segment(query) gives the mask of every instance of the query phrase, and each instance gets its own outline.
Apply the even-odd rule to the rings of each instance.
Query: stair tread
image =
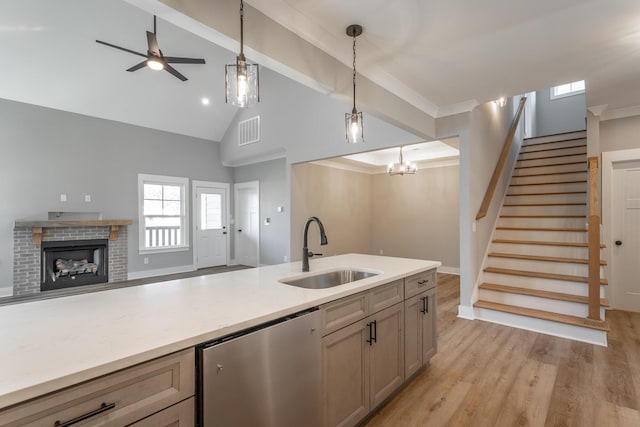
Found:
[[[569,263],[584,264],[588,264],[588,259],[557,257],[530,255],[492,252],[487,255],[491,257],[507,258],[528,260],[541,261],[556,262]],[[600,262],[601,265],[606,265],[606,261],[602,260]]]
[[[601,322],[591,321],[585,318],[534,309],[519,307],[480,300],[474,304],[474,307],[490,309],[501,311],[524,316],[531,317],[588,328],[605,331],[609,330],[608,322],[604,321]]]
[[[570,203],[531,203],[509,204],[503,204],[503,206],[577,206],[581,205],[586,206],[586,203],[578,202],[574,202]]]
[[[557,158],[569,157],[573,156],[586,155],[587,153],[585,152],[583,153],[563,154],[564,155],[547,156],[537,157],[522,159],[518,159],[518,161],[526,161],[539,160]],[[527,152],[522,153],[521,151],[520,155],[522,154],[526,154]]]
[[[543,241],[533,241],[519,240],[499,239],[495,239],[491,241],[495,243],[518,244],[540,245],[553,246],[557,246],[580,247],[588,247],[588,243],[561,242]],[[605,244],[601,244],[600,247],[605,248]]]
[[[582,184],[582,183],[586,184],[588,180],[576,180],[574,181],[569,181],[547,182],[548,181],[542,182],[531,183],[521,184],[510,184],[510,187],[534,186],[543,185],[550,185],[571,184]]]
[[[537,219],[546,218],[586,218],[586,215],[500,215],[501,218],[539,218]]]
[[[584,170],[571,171],[553,172],[535,174],[517,175],[513,175],[512,178],[534,177],[541,176],[562,175],[567,174],[586,173],[587,171],[586,169]]]
[[[501,292],[518,294],[565,301],[588,304],[589,300],[588,296],[584,296],[548,291],[512,286],[489,283],[482,283],[479,287],[479,289],[483,289]],[[605,298],[600,298],[600,305],[603,307],[609,307],[609,301]]]
[[[585,191],[567,191],[565,192],[550,192],[528,193],[517,193],[519,194],[509,193],[505,195],[507,196],[528,196],[549,195],[560,195],[581,194],[587,194],[587,192]]]
[[[575,162],[568,162],[549,164],[540,165],[524,166],[518,166],[513,169],[520,169],[539,168],[544,167],[563,166],[570,165],[583,164],[587,165],[587,161],[579,161]]]
[[[487,267],[483,271],[492,273],[512,275],[528,277],[534,277],[547,279],[551,279],[571,281],[575,282],[588,283],[588,277],[569,275],[560,274],[552,273],[536,272],[521,270],[508,269],[491,267]],[[608,280],[601,278],[599,283],[602,285],[608,285]]]
[[[496,227],[496,230],[506,230],[529,231],[539,231],[560,232],[587,232],[587,229],[579,228],[555,228],[533,227]]]
[[[586,136],[582,136],[584,137],[579,137],[563,139],[558,140],[539,143],[529,143],[523,144],[523,147],[530,146],[542,145],[554,143],[565,142],[569,141],[586,140]],[[556,136],[557,135],[562,135],[560,134],[553,134],[555,135],[551,135],[535,137],[525,138],[524,141],[529,141],[546,137]]]
[[[539,150],[523,151],[519,154],[525,154],[541,152],[546,152],[551,151],[562,150],[578,148],[582,148],[582,147],[586,148],[588,146],[585,144],[578,144],[580,145],[575,145],[566,147],[550,148],[543,149]],[[523,145],[523,148],[527,146]]]

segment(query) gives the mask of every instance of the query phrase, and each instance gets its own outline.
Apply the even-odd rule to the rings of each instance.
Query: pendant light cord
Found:
[[[240,56],[243,57],[243,28],[244,8],[244,4],[243,0],[240,0],[240,27],[241,31],[240,38],[240,45],[241,43],[240,50]]]
[[[353,42],[353,113],[357,112],[356,111],[356,105],[355,101],[356,99],[356,36],[354,31]]]

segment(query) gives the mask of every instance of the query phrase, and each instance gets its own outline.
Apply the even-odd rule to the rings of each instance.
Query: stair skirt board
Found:
[[[541,319],[509,313],[499,311],[490,309],[474,307],[475,318],[481,320],[540,333],[607,347],[607,335],[605,331],[577,326]]]
[[[589,268],[588,264],[558,262],[534,260],[530,260],[507,258],[488,256],[487,267],[515,270],[530,271],[539,271],[552,274],[559,274],[575,276],[587,277]],[[601,265],[600,270],[601,277],[604,277],[604,269]]]
[[[552,292],[558,292],[581,296],[588,296],[588,285],[587,283],[556,279],[544,279],[498,273],[487,272],[483,272],[482,281],[485,282],[508,286],[513,286],[538,290]],[[604,298],[604,288],[602,284],[600,287],[600,298]]]
[[[514,306],[534,309],[579,317],[588,317],[588,304],[577,302],[566,301],[546,298],[542,297],[490,290],[480,289],[479,294],[480,300]],[[600,306],[600,318],[604,318],[605,312],[605,308]]]
[[[514,218],[504,217],[500,216],[497,222],[497,227],[523,227],[530,228],[528,227],[539,228],[585,228],[587,223],[586,217],[580,216],[576,218],[536,218],[520,217]]]

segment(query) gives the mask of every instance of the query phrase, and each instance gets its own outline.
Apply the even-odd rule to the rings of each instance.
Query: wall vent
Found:
[[[260,142],[260,116],[255,116],[255,117],[242,121],[238,122],[238,145],[241,146],[253,143]]]

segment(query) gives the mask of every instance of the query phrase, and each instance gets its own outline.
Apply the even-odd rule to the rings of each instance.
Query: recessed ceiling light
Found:
[[[204,97],[201,99],[202,105],[206,105],[205,106],[210,104],[210,102],[209,98],[205,97]]]

